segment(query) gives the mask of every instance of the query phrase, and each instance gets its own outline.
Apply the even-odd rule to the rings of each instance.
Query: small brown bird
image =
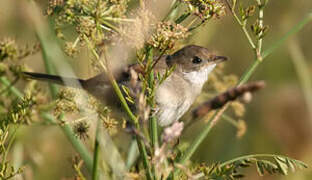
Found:
[[[189,45],[179,50],[171,55],[165,55],[160,58],[154,68],[155,72],[162,74],[168,69],[175,65],[175,69],[167,79],[156,88],[156,114],[158,121],[161,126],[167,126],[178,120],[189,108],[200,93],[204,84],[208,79],[209,74],[215,67],[220,62],[227,60],[226,56],[218,56],[206,48],[194,45]],[[106,100],[113,95],[112,89],[109,85],[108,79],[103,72],[96,76],[86,80],[77,79],[44,74],[37,73],[25,72],[28,77],[35,79],[52,82],[63,85],[70,86],[74,86],[77,81],[82,85],[80,86],[102,102],[108,101]],[[119,84],[130,87],[131,73],[133,70],[137,73],[144,73],[138,64],[131,65],[116,78]]]

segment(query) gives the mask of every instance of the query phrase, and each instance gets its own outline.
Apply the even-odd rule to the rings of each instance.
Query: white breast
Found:
[[[170,77],[165,80],[162,85],[159,86],[156,91],[156,101],[158,106],[156,116],[157,114],[158,121],[161,126],[167,126],[180,119],[193,103],[196,98],[200,93],[203,85],[208,79],[208,75],[213,69],[216,65],[212,65],[207,68],[202,70],[203,71],[195,72],[183,73],[182,76],[177,77]],[[173,79],[175,80],[175,83],[172,83]]]

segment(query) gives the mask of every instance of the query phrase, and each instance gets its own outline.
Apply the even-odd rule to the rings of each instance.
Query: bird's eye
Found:
[[[192,61],[192,63],[196,64],[200,64],[202,61],[202,59],[197,56],[195,56]]]

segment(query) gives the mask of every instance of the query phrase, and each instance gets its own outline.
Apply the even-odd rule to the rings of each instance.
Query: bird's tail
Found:
[[[51,82],[54,83],[61,85],[72,87],[79,88],[83,87],[85,84],[85,80],[75,78],[65,77],[58,76],[54,75],[51,75],[39,73],[27,72],[23,72],[24,75],[29,78],[38,80]]]

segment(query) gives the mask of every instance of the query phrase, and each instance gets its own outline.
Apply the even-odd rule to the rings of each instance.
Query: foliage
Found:
[[[249,155],[236,158],[223,163],[216,163],[209,166],[202,164],[194,168],[195,173],[202,172],[206,179],[239,179],[244,177],[244,174],[239,172],[241,169],[250,167],[251,165],[255,165],[257,169],[259,175],[262,176],[266,173],[271,174],[287,175],[289,171],[294,172],[296,168],[300,169],[307,168],[306,164],[300,161],[283,156],[276,155],[257,154],[253,155]]]

